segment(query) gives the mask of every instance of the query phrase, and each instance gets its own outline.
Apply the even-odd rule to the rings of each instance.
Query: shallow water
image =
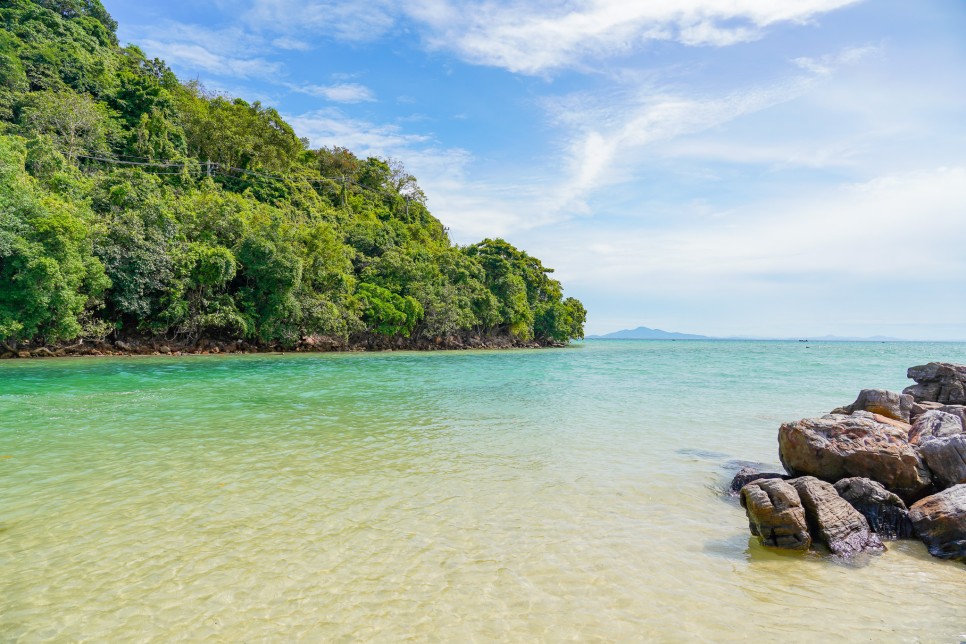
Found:
[[[864,566],[847,566],[825,557],[768,552],[750,538],[743,510],[720,494],[740,460],[777,465],[777,425],[852,401],[861,387],[904,388],[906,367],[934,360],[966,362],[963,344],[726,342],[589,341],[562,350],[4,361],[0,371],[0,641],[351,640],[485,640],[735,641],[739,640],[956,642],[966,638],[966,566],[932,559],[919,542],[898,542]]]

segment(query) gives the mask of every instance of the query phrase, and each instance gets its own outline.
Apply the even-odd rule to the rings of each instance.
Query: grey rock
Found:
[[[885,549],[878,536],[871,530],[865,517],[839,495],[832,485],[815,477],[805,476],[788,482],[798,493],[805,512],[807,524],[811,535],[825,544],[833,554],[844,557],[849,557],[865,551],[880,552]]]
[[[962,405],[945,405],[940,407],[940,411],[959,417],[965,428],[966,426],[966,406]]]
[[[951,405],[966,405],[966,365],[936,362],[909,368],[906,375],[918,384],[906,388],[903,393],[912,395],[917,402],[933,401]]]
[[[761,545],[785,549],[806,550],[810,547],[812,540],[808,530],[805,514],[798,492],[792,485],[780,479],[760,479],[746,485],[740,490],[740,504],[745,508],[751,533],[759,538]]]
[[[744,486],[753,481],[761,479],[785,479],[789,478],[786,474],[767,472],[763,473],[754,468],[748,467],[744,467],[738,471],[733,479],[729,490],[731,495],[736,496]]]
[[[782,425],[779,431],[779,455],[783,466],[792,475],[809,475],[833,483],[845,478],[858,476],[875,480],[907,502],[918,500],[930,487],[932,482],[930,472],[921,456],[907,440],[909,434],[900,428],[861,416],[827,415],[821,418],[806,419]]]
[[[908,510],[904,502],[896,495],[888,491],[879,483],[863,477],[850,477],[838,481],[834,486],[839,495],[865,517],[871,529],[884,539],[898,539],[909,538],[914,535],[912,524],[908,517]]]
[[[851,413],[859,411],[865,411],[881,415],[908,423],[914,402],[913,396],[880,389],[862,389],[857,398],[851,405],[834,410],[840,412]]]
[[[943,487],[966,483],[966,434],[961,433],[951,436],[945,436],[926,439],[920,443],[919,450],[932,473],[934,480]]]
[[[960,484],[923,499],[912,506],[909,515],[918,536],[925,543],[931,555],[945,559],[966,559],[966,484]]]
[[[909,433],[909,443],[916,444],[934,437],[945,437],[963,433],[964,429],[963,422],[958,416],[935,409],[925,412],[917,418]]]

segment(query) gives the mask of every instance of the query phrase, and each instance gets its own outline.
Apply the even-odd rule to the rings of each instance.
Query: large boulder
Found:
[[[913,408],[914,400],[913,396],[880,389],[862,389],[853,404],[833,411],[839,413],[850,414],[857,411],[866,411],[884,416],[907,423],[910,422],[910,415]]]
[[[966,434],[961,433],[956,435],[930,438],[922,441],[919,446],[920,453],[931,471],[936,482],[943,487],[966,483]]]
[[[780,479],[759,479],[746,485],[741,489],[740,498],[741,505],[745,508],[752,534],[758,537],[762,545],[785,549],[806,550],[811,546],[811,537],[808,530],[804,510],[798,493],[792,485]]]
[[[866,518],[871,529],[884,539],[898,539],[909,538],[914,535],[912,524],[908,517],[908,509],[904,502],[895,494],[888,491],[879,483],[867,478],[851,477],[840,480],[834,485],[836,492]]]
[[[960,484],[923,499],[912,506],[909,515],[917,534],[927,546],[933,556],[946,559],[966,559],[966,484]]]
[[[908,502],[920,498],[929,488],[932,482],[930,472],[919,453],[908,443],[906,434],[900,429],[864,416],[860,413],[848,416],[835,414],[783,424],[779,431],[779,456],[784,467],[792,476],[809,475],[834,483],[844,478],[857,476],[873,479]]]
[[[737,473],[733,479],[730,486],[730,494],[733,496],[737,495],[744,486],[753,481],[760,479],[771,479],[775,478],[782,479],[790,478],[786,475],[781,473],[763,472],[751,467],[743,467]]]
[[[917,402],[932,401],[950,405],[966,405],[966,365],[936,362],[909,368],[907,372],[908,377],[915,380],[917,384],[906,388],[903,393],[913,396]]]
[[[962,421],[964,427],[966,427],[966,406],[962,405],[945,405],[940,407],[940,411],[956,416]]]
[[[927,411],[916,418],[909,433],[909,443],[917,444],[930,438],[951,436],[964,433],[963,421],[957,416],[937,409]]]
[[[847,557],[866,551],[881,551],[885,548],[878,536],[871,530],[865,517],[840,496],[831,484],[808,475],[788,482],[798,493],[804,510],[809,531],[813,538],[822,541],[834,555]]]

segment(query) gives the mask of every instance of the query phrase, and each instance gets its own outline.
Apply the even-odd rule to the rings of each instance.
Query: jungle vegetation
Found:
[[[180,82],[162,60],[148,58],[136,45],[119,46],[115,23],[98,0],[4,0],[0,5],[0,341],[10,347],[53,344],[87,338],[241,339],[263,345],[288,347],[313,334],[349,342],[371,337],[430,339],[488,335],[555,344],[582,337],[585,311],[579,300],[563,297],[561,285],[537,259],[497,238],[462,247],[451,243],[442,224],[430,214],[417,180],[396,160],[358,157],[342,147],[312,149],[272,107],[209,92],[197,82]]]

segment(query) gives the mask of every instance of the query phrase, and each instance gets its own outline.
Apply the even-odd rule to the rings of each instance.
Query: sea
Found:
[[[780,423],[821,414],[854,400],[860,388],[905,388],[907,367],[933,361],[966,362],[966,344],[902,343],[596,340],[542,350],[70,358],[0,361],[0,642],[516,641],[693,642],[958,642],[966,640],[966,565],[932,558],[919,541],[888,542],[885,554],[848,562],[820,553],[790,553],[765,549],[750,535],[744,511],[725,491],[734,472],[745,463],[778,469],[777,434]]]

